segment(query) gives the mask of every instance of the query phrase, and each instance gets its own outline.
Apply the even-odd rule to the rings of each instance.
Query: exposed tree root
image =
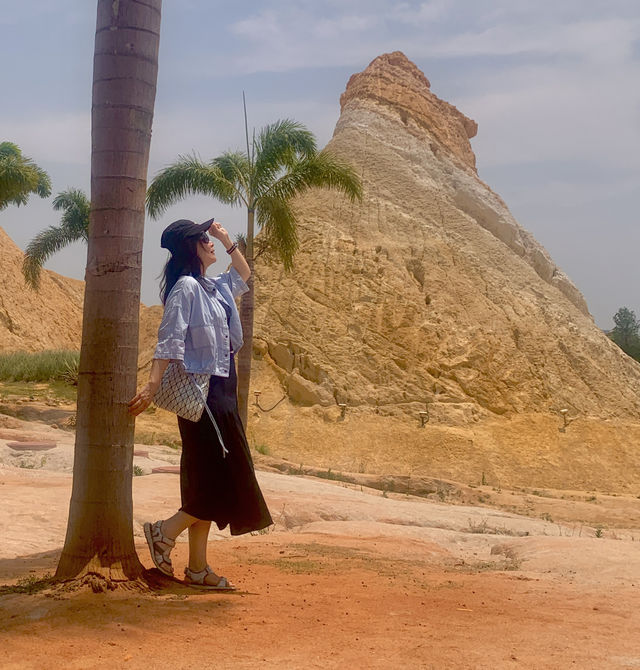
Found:
[[[76,578],[62,581],[48,574],[42,577],[30,577],[20,580],[15,585],[0,585],[0,596],[17,593],[26,594],[40,593],[54,599],[90,591],[96,594],[113,592],[118,593],[128,593],[140,595],[158,595],[170,594],[183,597],[200,593],[179,580],[165,575],[156,569],[145,570],[140,578],[134,579],[118,579],[93,571],[87,572]]]
[[[59,593],[66,593],[89,589],[95,593],[106,593],[112,591],[125,591],[141,593],[151,593],[150,585],[143,578],[128,580],[116,580],[94,572],[89,572],[75,579],[60,582],[52,584],[53,590]]]
[[[121,592],[119,593],[130,592],[140,594],[155,594],[170,591],[176,594],[176,589],[181,592],[192,593],[193,589],[185,586],[180,580],[163,575],[158,569],[145,570],[140,578],[134,579],[116,579],[97,572],[88,572],[77,578],[65,581],[50,581],[51,595],[76,592],[84,590],[90,590],[95,593]]]

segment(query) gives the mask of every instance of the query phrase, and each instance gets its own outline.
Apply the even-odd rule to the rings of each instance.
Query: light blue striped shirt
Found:
[[[163,318],[158,331],[158,342],[154,355],[157,359],[183,360],[186,372],[211,374],[228,378],[230,367],[230,351],[238,352],[243,343],[243,335],[235,299],[249,289],[234,267],[214,278],[203,276],[196,278],[185,275],[180,277],[170,292],[165,303]],[[228,324],[226,312],[219,299],[231,307],[231,317]]]

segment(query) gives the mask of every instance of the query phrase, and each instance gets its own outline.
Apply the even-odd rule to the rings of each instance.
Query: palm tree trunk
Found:
[[[132,479],[134,421],[127,412],[127,400],[135,394],[138,340],[138,326],[146,180],[156,88],[161,0],[98,0],[94,63],[92,115],[91,207],[78,393],[77,427],[72,493],[65,544],[55,576],[64,581],[93,573],[114,581],[138,578],[143,572],[133,544]]]
[[[250,382],[253,345],[254,295],[254,259],[253,255],[254,227],[254,210],[250,208],[248,212],[246,244],[246,259],[251,271],[251,275],[247,283],[249,290],[241,297],[240,316],[243,333],[244,344],[238,355],[238,410],[245,430],[247,426]]]

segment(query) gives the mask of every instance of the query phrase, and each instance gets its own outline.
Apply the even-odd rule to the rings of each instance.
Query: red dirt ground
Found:
[[[497,572],[494,566],[444,563],[438,546],[431,551],[408,540],[356,540],[300,533],[281,533],[211,542],[210,556],[216,556],[215,569],[235,582],[241,591],[231,594],[196,592],[177,584],[150,596],[130,592],[55,594],[10,594],[0,597],[0,667],[6,670],[76,668],[188,669],[195,668],[353,668],[496,669],[507,668],[600,669],[640,667],[640,591],[637,584],[614,588],[573,583],[556,577],[532,576],[520,571]],[[0,561],[0,582],[55,570],[57,553],[38,558]],[[186,557],[186,544],[177,544],[173,563],[181,567]],[[138,549],[147,565],[146,546]]]

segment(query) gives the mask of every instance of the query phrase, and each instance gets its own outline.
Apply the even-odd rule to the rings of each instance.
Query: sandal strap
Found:
[[[188,566],[184,568],[184,574],[193,582],[197,584],[204,584],[204,581],[209,574],[214,574],[214,572],[210,566],[206,564],[206,567],[202,570],[197,572],[190,569]]]
[[[154,547],[154,552],[157,558],[158,562],[162,562],[167,563],[172,568],[172,563],[169,554],[169,550],[165,550],[164,552],[161,552]]]
[[[155,523],[145,522],[144,527],[144,531],[150,551],[153,562],[158,569],[165,574],[172,575],[174,571],[171,560],[169,556],[172,549],[175,545],[174,541],[168,538],[162,533],[161,528],[162,521],[156,521]]]
[[[165,536],[162,531],[162,521],[160,520],[155,522],[152,526],[152,538],[154,543],[159,542],[163,543],[167,545],[172,548],[175,547],[175,541]]]

